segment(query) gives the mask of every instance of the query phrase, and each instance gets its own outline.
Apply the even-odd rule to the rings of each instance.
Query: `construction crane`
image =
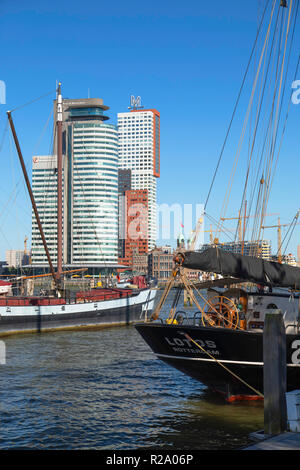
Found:
[[[243,218],[244,220],[249,218],[256,217],[255,215],[241,216],[239,210],[239,215],[238,217],[222,218],[222,217],[219,219],[223,221],[228,220],[238,220],[238,225],[239,241],[242,241],[243,239],[243,234],[242,225],[241,223]],[[273,214],[267,214],[266,217],[269,216],[274,216],[279,214],[277,213]],[[245,232],[245,229],[244,230]]]
[[[197,222],[195,230],[194,230],[190,233],[192,234],[191,237],[189,246],[190,250],[194,251],[196,243],[203,224],[203,217],[200,217]]]
[[[219,219],[223,221],[228,220],[238,220],[238,227],[239,241],[242,241],[243,239],[242,229],[242,225],[241,223],[242,219],[240,215],[240,210],[239,212],[239,216],[237,217],[226,218],[222,217]],[[243,218],[248,218],[251,216],[246,216]]]
[[[200,217],[197,222],[196,227],[191,233],[190,243],[189,244],[189,249],[194,250],[199,236],[199,232],[210,233],[210,243],[213,244],[214,242],[212,227],[210,224],[210,230],[201,230],[201,229],[203,225],[203,217]],[[244,237],[245,233],[243,235],[242,231],[241,220],[242,218],[246,219],[251,217],[255,217],[254,215],[241,217],[240,212],[239,210],[239,217],[223,218],[219,219],[223,221],[228,220],[239,220],[239,241],[242,241]],[[277,215],[279,214],[267,214],[267,216],[272,216]],[[245,226],[244,228],[244,233],[245,231]],[[215,238],[216,242],[217,244],[217,238],[216,240]]]
[[[24,255],[27,255],[27,244],[28,238],[29,237],[25,236],[24,243]]]
[[[262,226],[262,229],[271,228],[277,228],[277,237],[278,249],[277,254],[278,262],[282,263],[282,252],[281,248],[282,242],[282,227],[291,226],[292,224],[293,223],[285,224],[281,224],[280,222],[280,218],[278,218],[278,223],[277,225],[267,226]],[[298,211],[295,217],[295,220],[297,220],[299,215],[299,211]],[[298,224],[300,223],[296,224],[294,225],[300,225]]]
[[[210,238],[210,244],[219,244],[219,240],[218,238],[214,238],[213,233],[212,225],[210,223],[210,229],[208,230],[201,230],[202,226],[203,220],[201,217],[198,221],[197,225],[195,230],[191,231],[191,238],[188,245],[188,249],[190,250],[194,250],[197,241],[200,233],[209,233],[210,235],[209,240]],[[227,229],[228,232],[231,229]]]

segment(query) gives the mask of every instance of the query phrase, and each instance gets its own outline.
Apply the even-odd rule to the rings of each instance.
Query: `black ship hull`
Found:
[[[228,400],[245,398],[250,399],[260,397],[253,392],[253,388],[263,394],[263,333],[207,327],[191,326],[165,325],[157,323],[135,324],[137,330],[156,355],[160,359],[184,373],[199,381],[211,389],[225,395]],[[286,335],[287,345],[287,391],[300,388],[300,335]],[[203,348],[199,348],[193,341]],[[239,377],[242,381],[238,380],[235,376]],[[184,335],[190,336],[191,340]],[[220,365],[224,365],[226,369]]]

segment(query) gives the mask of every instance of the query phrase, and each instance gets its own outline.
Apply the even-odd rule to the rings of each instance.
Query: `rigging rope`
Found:
[[[249,118],[250,111],[253,103],[254,95],[256,89],[260,71],[261,69],[262,63],[266,48],[269,38],[272,22],[274,12],[276,3],[276,0],[274,0],[270,19],[261,54],[257,71],[253,85],[251,94],[246,114],[243,125],[242,131],[239,142],[237,151],[234,162],[232,167],[231,174],[224,199],[221,211],[220,222],[218,230],[219,232],[223,225],[222,217],[224,218],[228,205],[230,193],[231,193],[233,181],[241,151],[243,139],[244,139],[246,128]]]
[[[57,89],[53,90],[51,90],[51,91],[47,93],[42,95],[39,97],[21,105],[15,108],[14,108],[10,111],[11,113],[15,111],[23,108],[33,103],[38,101],[43,98],[49,96],[49,95],[57,92]]]
[[[285,240],[286,239],[289,232],[289,231],[291,232],[289,238],[287,242],[284,251],[283,249],[283,253],[284,255],[286,251],[293,233],[299,216],[299,211],[297,211],[296,215],[295,215],[293,220],[289,227],[285,236],[281,243],[282,244],[278,247],[277,256],[278,256]]]
[[[264,98],[267,81],[271,60],[271,55],[270,53],[268,62],[264,80],[263,81],[264,73],[262,74],[261,83],[261,87],[260,96],[259,100],[260,104],[257,111],[256,116],[254,136],[252,142],[252,146],[250,140],[251,140],[249,136],[249,144],[250,146],[248,160],[248,166],[247,170],[245,183],[240,208],[240,213],[242,213],[242,209],[245,201],[248,182],[249,177],[250,173],[251,163],[254,150],[254,146],[256,141],[258,126],[260,119],[263,101]],[[280,10],[278,9],[277,17],[276,19],[274,31],[271,43],[271,51],[274,47],[275,35],[277,27],[279,15]],[[251,214],[251,197],[250,199],[250,206],[248,206],[248,213]],[[249,219],[248,217],[245,222],[245,231],[246,233],[247,222]],[[238,230],[238,226],[237,224],[235,239],[236,241]]]
[[[281,114],[282,107],[282,103],[284,92],[283,92],[281,97],[282,83],[285,83],[287,75],[286,75],[284,81],[283,79],[284,67],[286,55],[289,34],[291,22],[291,14],[293,3],[293,1],[291,0],[290,5],[286,29],[284,48],[281,64],[280,75],[279,88],[277,96],[277,100],[272,139],[270,143],[271,146],[270,151],[271,155],[269,161],[263,200],[262,203],[262,208],[260,218],[260,224],[257,238],[257,242],[260,239],[261,235],[262,228],[264,220],[264,216],[266,212],[266,208],[269,200],[270,192],[271,171],[274,159],[275,148],[277,139],[279,125],[279,121]]]
[[[278,35],[278,43],[277,66],[275,66],[275,51],[276,47],[272,44],[270,59],[273,51],[274,51],[273,58],[273,63],[272,70],[276,68],[274,90],[270,116],[269,117],[266,133],[264,140],[259,164],[259,168],[256,174],[256,182],[252,194],[251,198],[250,207],[251,209],[254,198],[256,185],[259,184],[259,188],[256,205],[255,212],[255,216],[253,225],[252,234],[251,240],[258,243],[258,236],[254,234],[257,233],[260,221],[260,215],[262,211],[262,203],[263,185],[265,182],[265,177],[262,175],[258,184],[258,179],[261,172],[261,167],[264,167],[263,174],[268,172],[268,166],[267,155],[265,154],[265,150],[267,146],[267,139],[270,134],[271,130],[271,125],[276,94],[278,76],[278,72],[280,53],[281,49],[283,25],[283,12],[281,18],[280,32]],[[272,73],[269,82],[269,94],[272,86]],[[254,249],[252,254],[253,256],[257,255],[258,246]],[[277,22],[274,29],[274,37],[277,30]],[[266,118],[263,120],[266,121]]]
[[[236,112],[241,95],[249,69],[259,36],[260,32],[268,5],[270,0],[268,0],[266,4],[258,30],[256,36],[252,49],[248,63],[246,69],[242,82],[238,95],[234,108],[231,118],[230,122],[225,138],[220,154],[216,168],[213,177],[208,193],[204,207],[204,212],[206,208],[210,197],[210,196],[216,177],[220,164],[228,138]]]
[[[271,51],[266,71],[264,71],[265,67],[266,57],[264,57],[264,66],[261,65],[262,55],[258,68],[262,68],[261,83],[258,101],[258,107],[251,149],[249,147],[248,163],[245,184],[239,214],[242,214],[242,209],[246,196],[246,191],[250,174],[250,166],[258,133],[257,133],[259,121],[261,121],[261,111],[267,83],[270,91],[272,82],[270,77],[269,81],[268,79],[271,61],[273,55],[273,67],[275,70],[275,91],[273,95],[272,108],[262,150],[254,185],[251,191],[252,192],[244,223],[244,235],[247,229],[254,199],[255,193],[258,189],[252,235],[251,240],[257,245],[255,252],[251,256],[257,256],[261,234],[261,229],[264,219],[280,151],[285,130],[288,113],[287,114],[278,151],[276,148],[276,143],[278,139],[279,127],[279,122],[281,117],[284,97],[285,93],[290,60],[299,5],[299,0],[297,0],[295,6],[291,0],[289,11],[280,7],[277,14],[271,45]],[[224,199],[222,210],[224,213],[228,205],[229,197],[232,188],[233,176],[235,172],[236,161],[233,166],[231,178],[231,185],[228,186],[227,193]],[[222,217],[222,211],[219,223],[218,222],[217,232],[221,231],[225,217]],[[275,64],[275,37],[276,31],[278,44],[277,59]],[[293,31],[289,47],[288,59],[286,60],[288,45],[288,39],[291,28]],[[239,222],[236,228],[234,240],[236,240],[239,226],[242,216],[239,215]],[[277,26],[280,10],[281,12],[281,25],[279,30]],[[264,46],[266,51],[268,47],[265,42],[269,42],[269,32],[267,33]],[[254,102],[254,98],[250,97],[251,110]],[[264,171],[260,174],[260,169],[263,165]],[[278,153],[275,159],[275,151]],[[264,118],[263,123],[268,121]],[[293,29],[291,23],[294,22]],[[278,94],[277,91],[277,82],[278,84]],[[256,77],[258,80],[258,73]]]
[[[242,378],[237,375],[228,368],[221,362],[218,360],[194,340],[186,333],[182,332],[182,333],[187,339],[193,343],[206,354],[218,364],[233,376],[242,383],[248,387],[253,391],[259,396],[264,399],[264,395],[242,379]]]

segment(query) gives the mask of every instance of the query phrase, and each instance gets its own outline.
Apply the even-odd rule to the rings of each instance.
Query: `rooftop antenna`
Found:
[[[141,106],[141,97],[139,96],[135,97],[134,95],[131,95],[130,100],[130,107],[128,107],[128,109],[133,110],[135,110],[143,108],[143,106]]]

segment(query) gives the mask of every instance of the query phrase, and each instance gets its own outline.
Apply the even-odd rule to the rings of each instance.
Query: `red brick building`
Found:
[[[124,256],[118,260],[120,264],[132,266],[133,262],[133,252],[137,254],[148,254],[148,190],[142,189],[140,190],[129,190],[125,191],[125,213],[123,218],[125,225],[123,232],[125,234],[124,245]]]

